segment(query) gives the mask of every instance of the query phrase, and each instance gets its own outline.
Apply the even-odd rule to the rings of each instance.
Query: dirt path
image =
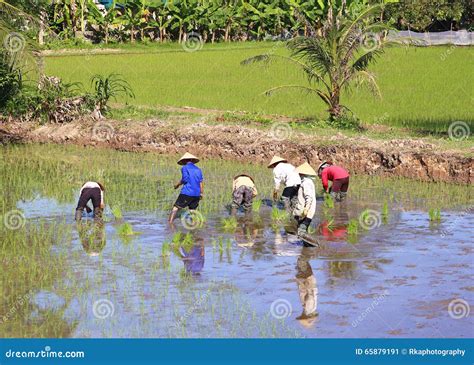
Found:
[[[270,131],[244,126],[224,124],[211,125],[204,122],[186,123],[176,118],[173,120],[123,121],[102,120],[97,122],[89,119],[61,125],[48,124],[42,125],[31,123],[8,123],[0,124],[0,143],[19,142],[57,143],[104,147],[127,151],[167,153],[181,153],[187,150],[202,157],[212,157],[254,163],[265,163],[275,154],[283,155],[296,165],[307,160],[314,166],[327,159],[346,167],[353,173],[373,175],[398,176],[427,181],[446,182],[462,184],[474,184],[474,159],[447,152],[438,152],[435,146],[422,141],[409,139],[403,140],[377,141],[362,137],[355,138],[342,136],[326,137],[319,137],[285,129],[276,135]]]

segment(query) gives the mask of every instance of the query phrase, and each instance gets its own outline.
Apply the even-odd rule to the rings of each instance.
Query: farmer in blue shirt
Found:
[[[179,209],[183,209],[187,207],[191,210],[194,210],[198,208],[199,202],[203,194],[203,177],[201,169],[195,165],[200,160],[192,154],[186,152],[179,160],[178,164],[183,166],[181,169],[182,179],[173,187],[176,189],[183,186],[179,195],[174,205],[171,213],[169,217],[169,222],[171,225]]]

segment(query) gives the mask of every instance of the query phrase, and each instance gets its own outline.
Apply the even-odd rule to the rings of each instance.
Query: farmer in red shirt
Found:
[[[325,161],[319,165],[318,170],[318,176],[321,178],[324,190],[329,193],[330,192],[332,197],[337,201],[343,201],[346,197],[349,185],[349,175],[348,171],[341,167],[334,165],[329,161]],[[328,183],[328,182],[332,180],[332,185],[330,189]]]

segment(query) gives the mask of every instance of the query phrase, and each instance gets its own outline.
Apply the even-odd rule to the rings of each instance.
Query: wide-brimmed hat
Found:
[[[308,164],[310,163],[305,162],[305,163],[301,165],[296,168],[296,171],[300,174],[311,176],[317,176],[317,174],[313,168]]]
[[[186,161],[192,161],[196,163],[199,162],[199,158],[187,152],[178,160],[177,164],[184,165]]]
[[[240,174],[235,176],[234,179],[235,180],[240,177],[248,177],[253,183],[254,181],[253,177],[249,175],[244,173],[245,174]]]
[[[271,168],[276,164],[280,162],[287,162],[287,160],[283,158],[278,156],[274,156],[268,165],[268,168]]]
[[[323,161],[318,167],[318,171],[317,169],[318,173],[322,168],[326,167],[326,165],[331,165],[331,162],[325,161]]]

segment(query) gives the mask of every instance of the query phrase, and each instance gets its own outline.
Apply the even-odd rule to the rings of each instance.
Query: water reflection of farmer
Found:
[[[104,227],[103,223],[98,222],[92,224],[88,223],[83,224],[79,226],[79,237],[84,250],[89,256],[98,256],[104,249],[106,245],[105,227]]]
[[[335,241],[340,240],[345,238],[347,234],[347,224],[336,224],[336,225],[326,220],[325,219],[318,227],[318,232],[323,236],[324,236],[327,241]]]
[[[300,299],[303,309],[302,314],[296,318],[304,327],[310,327],[314,322],[318,315],[317,308],[318,293],[317,282],[311,266],[309,262],[311,251],[315,249],[304,247],[300,255],[297,260],[296,267],[297,270],[296,277]]]
[[[191,248],[186,249],[180,245],[179,251],[179,255],[183,261],[184,267],[187,273],[194,275],[199,275],[203,269],[205,260],[205,255],[204,242],[194,244]]]

